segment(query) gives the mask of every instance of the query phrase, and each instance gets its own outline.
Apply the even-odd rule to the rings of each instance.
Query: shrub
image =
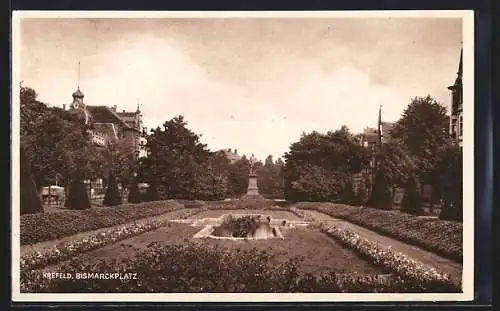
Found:
[[[139,190],[137,180],[134,178],[131,184],[131,186],[129,190],[128,200],[128,203],[139,203],[142,201],[141,198],[141,194]]]
[[[143,218],[152,217],[184,208],[182,205],[172,201],[157,202],[133,204],[125,204],[113,209],[99,208],[93,208],[82,211],[71,210],[54,213],[32,214],[22,215],[20,221],[20,231],[21,245],[27,245],[56,239],[82,232],[90,231],[122,224]]]
[[[20,187],[20,213],[23,214],[39,213],[43,212],[43,207],[30,169],[29,162],[24,151],[24,148],[21,148],[20,153],[21,166]]]
[[[411,244],[418,246],[442,256],[448,258],[461,262],[463,254],[463,227],[461,223],[429,218],[424,218],[406,214],[395,211],[383,211],[371,208],[362,208],[345,205],[328,203],[302,203],[294,205],[295,209],[309,209],[321,212],[335,218],[340,218],[374,231],[405,242]]]
[[[455,284],[449,275],[437,271],[433,268],[425,265],[401,253],[395,252],[388,248],[381,247],[375,242],[368,241],[352,231],[330,224],[322,226],[322,230],[326,232],[333,237],[348,247],[354,250],[364,257],[372,261],[374,264],[381,265],[400,275],[404,279],[416,284],[420,285],[422,292],[461,292],[461,284]]]
[[[149,186],[144,196],[144,200],[143,201],[149,202],[156,201],[160,200],[160,195],[158,191],[158,184],[156,181],[152,181],[149,185]]]
[[[69,193],[65,203],[65,205],[68,209],[79,210],[89,209],[91,206],[90,201],[86,187],[81,176],[78,176],[72,180],[69,187]],[[80,224],[75,224],[78,225]]]
[[[392,198],[390,193],[388,181],[387,181],[383,167],[381,167],[378,171],[376,175],[374,180],[373,185],[371,196],[368,203],[370,207],[387,210],[392,209]]]
[[[121,195],[118,189],[118,188],[114,174],[110,171],[108,181],[108,185],[106,191],[103,202],[103,205],[108,206],[114,206],[122,204],[122,200]]]
[[[414,176],[410,176],[406,184],[405,190],[402,202],[402,209],[407,212],[414,215],[423,215],[424,213],[422,206],[422,203],[415,178]]]
[[[328,273],[318,276],[299,273],[300,259],[295,258],[283,263],[277,263],[269,252],[254,249],[229,251],[217,247],[188,243],[180,245],[172,244],[162,247],[152,242],[147,248],[139,252],[136,256],[118,261],[108,258],[97,264],[88,264],[82,259],[76,259],[62,266],[60,271],[73,274],[85,271],[96,273],[108,273],[113,270],[114,279],[97,279],[90,275],[85,279],[47,279],[40,273],[25,271],[21,277],[22,292],[55,293],[102,292],[143,293],[169,293],[244,292],[248,293],[315,292],[422,292],[420,283],[408,281],[392,275],[339,274]]]
[[[340,195],[340,199],[339,201],[344,204],[356,204],[356,195],[354,191],[352,182],[348,181],[344,186],[342,191]]]

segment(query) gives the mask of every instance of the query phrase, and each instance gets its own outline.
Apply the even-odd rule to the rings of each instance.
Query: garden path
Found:
[[[375,242],[384,247],[389,247],[398,252],[405,254],[414,259],[422,263],[434,268],[438,271],[448,273],[457,284],[462,277],[462,264],[443,257],[413,245],[391,238],[344,220],[338,219],[317,211],[309,210],[301,210],[315,220],[329,222],[341,227],[348,229],[356,233],[366,239]]]

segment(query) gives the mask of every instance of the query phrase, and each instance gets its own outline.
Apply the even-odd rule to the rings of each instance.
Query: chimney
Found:
[[[124,112],[125,112],[125,110],[121,111]]]
[[[228,152],[231,152],[232,151],[231,148],[228,148]]]
[[[235,149],[234,152],[237,156],[238,153],[236,152],[239,150]]]
[[[116,112],[117,106],[118,105],[115,105],[110,109],[114,112]]]
[[[66,110],[66,104],[63,104],[63,110]]]

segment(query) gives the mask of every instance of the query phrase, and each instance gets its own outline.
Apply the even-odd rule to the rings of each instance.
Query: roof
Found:
[[[225,156],[232,162],[234,162],[239,160],[243,157],[235,153],[228,150],[219,150],[223,152],[224,152]]]
[[[116,112],[117,115],[122,118],[134,118],[134,120],[137,114],[137,112]]]
[[[86,106],[92,115],[93,122],[98,123],[107,123],[120,124],[126,130],[130,130],[139,131],[131,127],[116,113],[112,111],[112,110],[105,106]]]

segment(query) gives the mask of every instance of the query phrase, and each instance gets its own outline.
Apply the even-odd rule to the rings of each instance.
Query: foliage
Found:
[[[148,187],[146,192],[144,195],[144,200],[142,200],[148,202],[159,201],[160,199],[160,195],[158,191],[158,182],[154,179],[153,178],[150,182],[149,187]]]
[[[129,189],[129,193],[127,202],[130,203],[139,203],[142,201],[141,194],[138,187],[137,179],[135,178],[134,178]]]
[[[66,183],[78,175],[84,178],[88,178],[92,176],[99,176],[102,171],[103,156],[99,148],[92,144],[84,118],[80,115],[54,107],[48,107],[36,99],[37,95],[35,91],[28,87],[21,87],[20,100],[21,117],[20,121],[21,129],[21,144],[26,149],[26,153],[38,189],[47,184],[53,184],[56,174],[60,176],[62,182]]]
[[[83,210],[91,208],[90,200],[86,185],[85,185],[81,176],[76,176],[71,182],[69,188],[69,193],[66,199],[65,205],[68,209],[79,210]]]
[[[405,185],[408,178],[414,174],[416,168],[413,160],[405,146],[401,141],[391,141],[381,145],[380,150],[376,157],[376,160],[379,166],[383,168],[384,177],[390,185]]]
[[[419,286],[422,292],[461,292],[461,284],[455,284],[449,275],[437,271],[433,268],[425,265],[411,258],[404,254],[395,252],[390,248],[385,248],[380,246],[375,242],[364,239],[357,234],[345,228],[338,227],[332,224],[323,225],[323,230],[336,239],[340,241],[345,245],[353,249],[377,265],[381,265],[389,269],[410,282]]]
[[[447,145],[440,155],[440,158],[435,168],[434,177],[436,181],[436,185],[435,187],[442,199],[442,212],[440,216],[441,219],[458,221],[462,221],[463,209],[463,155],[460,147],[453,145]]]
[[[358,199],[355,192],[354,193],[353,185],[352,181],[348,180],[346,184],[344,186],[341,193],[340,194],[340,198],[339,202],[344,204],[353,205],[357,204]]]
[[[20,214],[42,213],[44,211],[43,208],[38,191],[37,192],[36,186],[31,173],[29,163],[26,157],[25,153],[24,148],[21,147],[20,152],[20,190]]]
[[[268,197],[279,198],[283,198],[283,174],[284,164],[280,157],[277,161],[273,161],[272,155],[269,155],[266,159],[264,165],[257,167],[259,193]]]
[[[299,274],[300,258],[295,258],[283,263],[275,263],[273,255],[265,251],[235,249],[233,253],[218,247],[212,247],[192,243],[167,245],[162,247],[156,243],[152,243],[133,257],[121,260],[107,259],[96,265],[76,259],[62,266],[60,271],[73,274],[85,271],[96,273],[108,273],[113,270],[113,277],[106,279],[96,279],[90,275],[84,279],[51,279],[43,278],[40,273],[26,272],[21,276],[23,292],[72,292],[86,292],[163,293],[244,292],[248,293],[317,292],[417,292],[421,290],[421,284],[404,280],[398,277],[360,274],[344,274],[326,273],[317,277],[310,274]],[[436,288],[426,289],[435,292]]]
[[[289,152],[285,154],[286,163],[284,169],[285,198],[292,201],[311,200],[338,200],[340,192],[347,180],[351,178],[352,174],[360,172],[362,168],[368,164],[369,160],[367,151],[360,145],[355,136],[350,133],[344,125],[340,130],[323,134],[316,132],[308,134],[303,134],[299,141],[292,144]]]
[[[242,195],[246,193],[248,188],[250,164],[247,158],[244,156],[232,165],[228,175],[229,195],[233,197],[237,197]]]
[[[138,156],[136,152],[135,147],[127,140],[123,139],[118,141],[113,142],[111,146],[110,146],[112,154],[112,161],[113,165],[112,169],[115,175],[122,184],[122,185],[126,185],[130,184],[134,176],[134,172],[138,169]]]
[[[405,110],[401,118],[396,124],[391,132],[391,136],[402,141],[413,158],[419,174],[419,178],[426,182],[433,182],[429,175],[438,160],[438,150],[449,142],[448,126],[449,128],[449,119],[446,113],[446,107],[439,103],[429,95],[425,97],[418,97],[414,98]]]
[[[378,170],[376,174],[374,179],[373,184],[371,195],[367,204],[371,207],[379,209],[385,209],[387,210],[392,209],[392,199],[389,187],[389,184],[386,177],[386,171],[382,165]]]
[[[20,219],[20,233],[21,245],[28,245],[60,238],[82,232],[90,231],[123,224],[140,219],[159,215],[181,209],[184,206],[174,201],[159,201],[155,202],[147,202],[136,204],[124,204],[113,209],[99,208],[92,208],[85,210],[72,210],[62,211],[55,213],[43,213],[22,215]]]
[[[292,182],[285,193],[289,199],[293,198],[294,201],[316,201],[320,202],[337,200],[343,188],[342,182],[345,178],[335,171],[331,171],[319,166],[306,164],[295,171],[300,175],[297,180]]]
[[[165,192],[164,194],[165,198],[177,198],[192,199],[197,198],[210,199],[223,197],[225,193],[224,183],[224,179],[219,176],[214,176],[209,172],[212,168],[210,161],[213,160],[213,153],[209,152],[205,145],[200,142],[200,136],[196,134],[187,128],[187,123],[181,115],[163,123],[163,128],[158,127],[152,130],[150,134],[146,136],[146,142],[145,147],[148,153],[148,157],[143,160],[148,177],[149,182],[154,190],[153,184],[164,186]],[[147,199],[150,200],[154,199],[155,195]]]
[[[424,213],[422,206],[422,202],[418,188],[417,183],[414,176],[411,176],[408,180],[406,184],[405,190],[402,202],[402,209],[407,212],[411,214],[418,215],[423,215]]]
[[[463,253],[463,227],[461,223],[429,218],[424,218],[402,213],[395,211],[385,211],[369,208],[363,208],[337,204],[327,203],[302,203],[295,205],[295,208],[316,210],[331,216],[331,217],[343,219],[358,225],[401,241],[418,246],[422,248],[442,256],[448,258],[461,262]]]
[[[106,191],[103,202],[103,205],[108,206],[113,206],[122,204],[122,199],[116,182],[116,178],[111,170],[109,177],[108,178],[108,183]]]

